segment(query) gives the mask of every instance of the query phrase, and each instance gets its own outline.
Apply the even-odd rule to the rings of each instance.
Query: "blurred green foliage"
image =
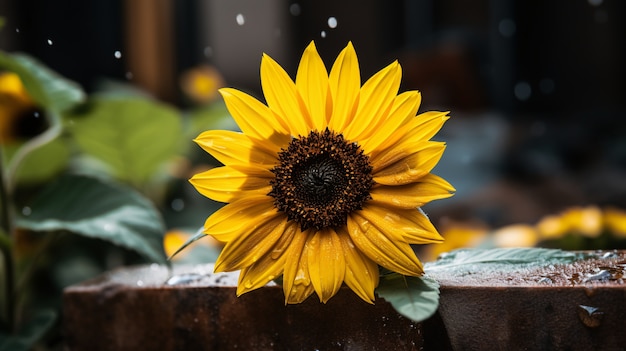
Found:
[[[163,247],[163,237],[168,230],[183,225],[194,230],[201,225],[211,209],[217,209],[219,204],[203,202],[186,190],[188,176],[194,167],[211,167],[214,160],[199,159],[191,139],[208,128],[235,129],[234,123],[221,101],[184,111],[128,89],[86,94],[79,85],[61,76],[33,58],[26,55],[0,52],[0,74],[14,74],[18,76],[33,106],[25,106],[23,111],[34,110],[42,131],[27,137],[19,136],[1,139],[0,178],[1,199],[0,212],[0,350],[29,350],[35,345],[59,347],[60,334],[57,313],[63,288],[117,266],[146,262],[167,263]],[[2,109],[0,98],[0,117],[8,121],[0,125],[10,129],[10,123],[29,116],[3,115],[17,109]],[[216,257],[210,246],[204,246],[208,259]],[[11,130],[4,130],[2,135],[10,135]],[[173,210],[172,199],[179,201]]]

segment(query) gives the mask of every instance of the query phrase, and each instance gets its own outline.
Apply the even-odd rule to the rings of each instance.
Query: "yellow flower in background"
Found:
[[[489,228],[483,225],[479,225],[471,223],[456,222],[458,223],[447,223],[441,230],[441,235],[445,240],[443,243],[435,245],[428,245],[424,251],[424,261],[434,261],[443,253],[459,249],[476,247],[488,239],[489,233]]]
[[[215,100],[218,96],[218,90],[224,86],[224,81],[219,71],[215,67],[208,65],[202,65],[190,69],[184,72],[181,76],[180,82],[183,92],[193,101],[199,104],[206,104]]]
[[[6,143],[14,140],[16,132],[15,128],[15,124],[18,119],[24,116],[27,112],[35,110],[35,104],[24,87],[21,80],[17,74],[10,72],[0,73],[0,143]]]
[[[617,237],[622,238],[626,238],[626,211],[620,209],[609,207],[604,210],[603,216],[603,220],[605,228],[607,229]]]
[[[416,116],[421,100],[420,92],[410,91],[397,95],[401,78],[401,66],[395,61],[367,80],[362,86],[357,56],[351,43],[340,53],[328,74],[313,42],[304,51],[294,82],[277,62],[264,54],[261,61],[261,84],[267,105],[240,91],[229,88],[220,90],[228,109],[242,131],[205,131],[195,141],[205,150],[225,165],[196,175],[190,181],[200,193],[217,201],[230,203],[207,218],[203,232],[226,244],[215,265],[215,272],[241,270],[237,294],[242,294],[258,288],[282,275],[286,303],[300,303],[315,291],[322,302],[327,302],[344,283],[365,301],[372,302],[379,277],[379,266],[405,275],[420,276],[424,268],[409,244],[439,243],[443,240],[429,220],[418,208],[434,200],[450,197],[454,188],[443,179],[430,173],[445,149],[445,143],[430,141],[448,118],[446,112],[427,112]]]
[[[539,233],[534,226],[523,224],[515,224],[500,228],[493,233],[494,245],[497,247],[531,247],[536,245],[539,240]]]
[[[174,261],[184,259],[187,253],[191,252],[191,247],[188,248],[179,252],[178,251],[194,234],[178,229],[171,229],[166,232],[163,238],[163,246],[166,256],[170,258]],[[206,247],[218,247],[222,245],[214,240],[207,241],[205,240],[201,241],[199,239],[190,245],[200,245]]]
[[[537,223],[537,228],[542,239],[552,239],[561,237],[568,233],[577,233],[589,237],[596,237],[601,234],[603,227],[603,218],[602,211],[596,206],[589,206],[585,207],[573,207],[566,210],[559,215],[553,215],[545,217]]]

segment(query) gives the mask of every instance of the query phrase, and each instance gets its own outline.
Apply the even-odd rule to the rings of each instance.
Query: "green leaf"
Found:
[[[50,179],[57,174],[64,170],[69,161],[70,155],[69,148],[61,138],[57,138],[39,147],[32,150],[24,156],[18,166],[14,176],[17,183],[30,183],[41,182]]]
[[[188,138],[192,139],[198,136],[202,132],[208,130],[239,130],[238,126],[228,111],[224,103],[222,102],[217,102],[207,106],[196,109],[190,112],[188,116],[189,118]]]
[[[24,326],[17,335],[12,335],[0,334],[0,351],[26,351],[31,350],[35,343],[41,339],[44,335],[53,325],[57,317],[57,313],[55,311],[46,309],[39,311],[29,323]]]
[[[485,265],[489,264],[489,269],[493,269],[497,265],[500,269],[513,268],[517,269],[521,266],[544,265],[572,262],[584,258],[583,254],[554,249],[538,248],[492,248],[490,249],[464,249],[453,251],[443,255],[437,261],[426,263],[425,268],[426,272],[448,270],[467,270],[471,267],[475,269],[480,269],[475,266]]]
[[[439,303],[439,284],[434,280],[425,276],[421,277],[406,276],[396,273],[382,275],[379,285],[376,290],[377,294],[389,302],[396,310],[400,314],[416,322],[420,322],[432,316],[437,310]]]
[[[67,231],[84,236],[101,239],[137,252],[152,261],[165,262],[165,255],[163,250],[162,241],[165,230],[159,213],[152,203],[135,191],[123,186],[106,183],[98,179],[82,176],[66,175],[46,187],[30,207],[30,215],[19,217],[16,224],[19,227],[36,231]]]
[[[81,87],[76,83],[65,78],[53,71],[37,60],[27,55],[17,53],[11,54],[0,51],[0,69],[8,70],[19,75],[21,80],[29,94],[36,103],[45,109],[60,112],[64,111],[83,101],[86,96]]]
[[[79,147],[87,154],[106,164],[112,176],[123,181],[136,185],[142,184],[154,175],[158,168],[178,153],[182,144],[182,125],[178,112],[172,108],[154,101],[140,98],[126,98],[102,96],[93,99],[83,108],[68,116],[72,133]]]

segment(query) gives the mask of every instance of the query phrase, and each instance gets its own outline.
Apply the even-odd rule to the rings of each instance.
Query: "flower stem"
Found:
[[[0,278],[2,284],[3,290],[1,294],[2,300],[0,301],[2,310],[0,314],[2,319],[2,327],[6,328],[10,333],[14,331],[14,303],[13,299],[14,295],[14,262],[13,258],[11,234],[13,229],[13,225],[11,216],[10,197],[7,191],[7,180],[4,173],[4,163],[2,150],[0,148],[0,256],[2,256],[2,261],[0,264]]]

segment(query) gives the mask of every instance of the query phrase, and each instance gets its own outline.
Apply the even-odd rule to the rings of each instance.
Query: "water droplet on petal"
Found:
[[[236,21],[239,26],[240,24],[240,26],[245,24],[245,17],[241,13],[236,15]]]
[[[337,19],[334,17],[329,17],[327,23],[329,28],[333,29],[337,27]]]
[[[119,50],[114,52],[114,56],[116,59],[120,59],[122,56],[122,54]]]

